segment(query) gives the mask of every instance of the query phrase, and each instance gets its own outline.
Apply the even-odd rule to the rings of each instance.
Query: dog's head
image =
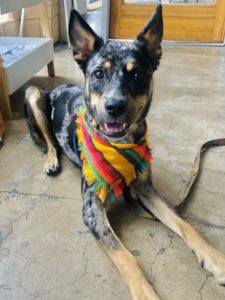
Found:
[[[69,25],[69,34],[71,43],[74,49],[73,51],[75,59],[81,67],[85,75],[86,80],[85,85],[85,99],[89,114],[93,117],[99,129],[109,138],[120,138],[125,136],[128,132],[132,132],[137,125],[144,120],[150,106],[152,96],[153,74],[158,67],[162,52],[161,47],[161,42],[163,34],[163,30],[162,7],[159,5],[144,29],[139,33],[136,39],[132,42],[110,41],[106,43],[99,37],[95,33],[79,14],[73,9],[71,13]]]

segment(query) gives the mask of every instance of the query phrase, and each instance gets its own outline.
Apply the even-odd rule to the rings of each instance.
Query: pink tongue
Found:
[[[112,133],[117,132],[122,132],[124,128],[124,124],[120,123],[116,123],[116,122],[114,123],[105,123],[105,128],[107,131]]]

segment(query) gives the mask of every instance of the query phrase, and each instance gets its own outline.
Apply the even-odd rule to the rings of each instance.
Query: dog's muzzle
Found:
[[[126,102],[124,100],[120,100],[108,99],[105,104],[105,109],[107,113],[112,120],[115,119],[115,121],[108,122],[104,123],[103,130],[106,135],[112,137],[121,137],[125,135],[129,124],[118,121],[118,117],[122,116],[127,110],[128,106]]]

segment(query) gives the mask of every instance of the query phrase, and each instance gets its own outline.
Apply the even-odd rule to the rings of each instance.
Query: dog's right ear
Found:
[[[82,66],[86,62],[88,58],[94,51],[98,51],[101,47],[103,45],[103,41],[92,29],[77,11],[73,9],[71,11],[69,23],[69,38],[72,45],[74,49],[73,54],[74,52],[74,59]]]
[[[150,56],[153,63],[154,70],[156,69],[159,63],[162,54],[161,43],[163,35],[163,21],[162,10],[162,6],[163,5],[159,4],[154,12],[152,16],[146,25],[139,34],[138,33],[137,39],[145,48]]]

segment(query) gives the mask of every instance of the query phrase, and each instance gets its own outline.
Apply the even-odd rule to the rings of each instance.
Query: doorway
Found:
[[[164,28],[164,40],[181,41],[212,42],[221,43],[224,41],[225,29],[225,0],[164,0],[160,1],[148,0],[112,0],[110,7],[110,16],[109,37],[115,39],[133,39],[145,24],[154,10],[157,4],[161,2],[163,6]]]

